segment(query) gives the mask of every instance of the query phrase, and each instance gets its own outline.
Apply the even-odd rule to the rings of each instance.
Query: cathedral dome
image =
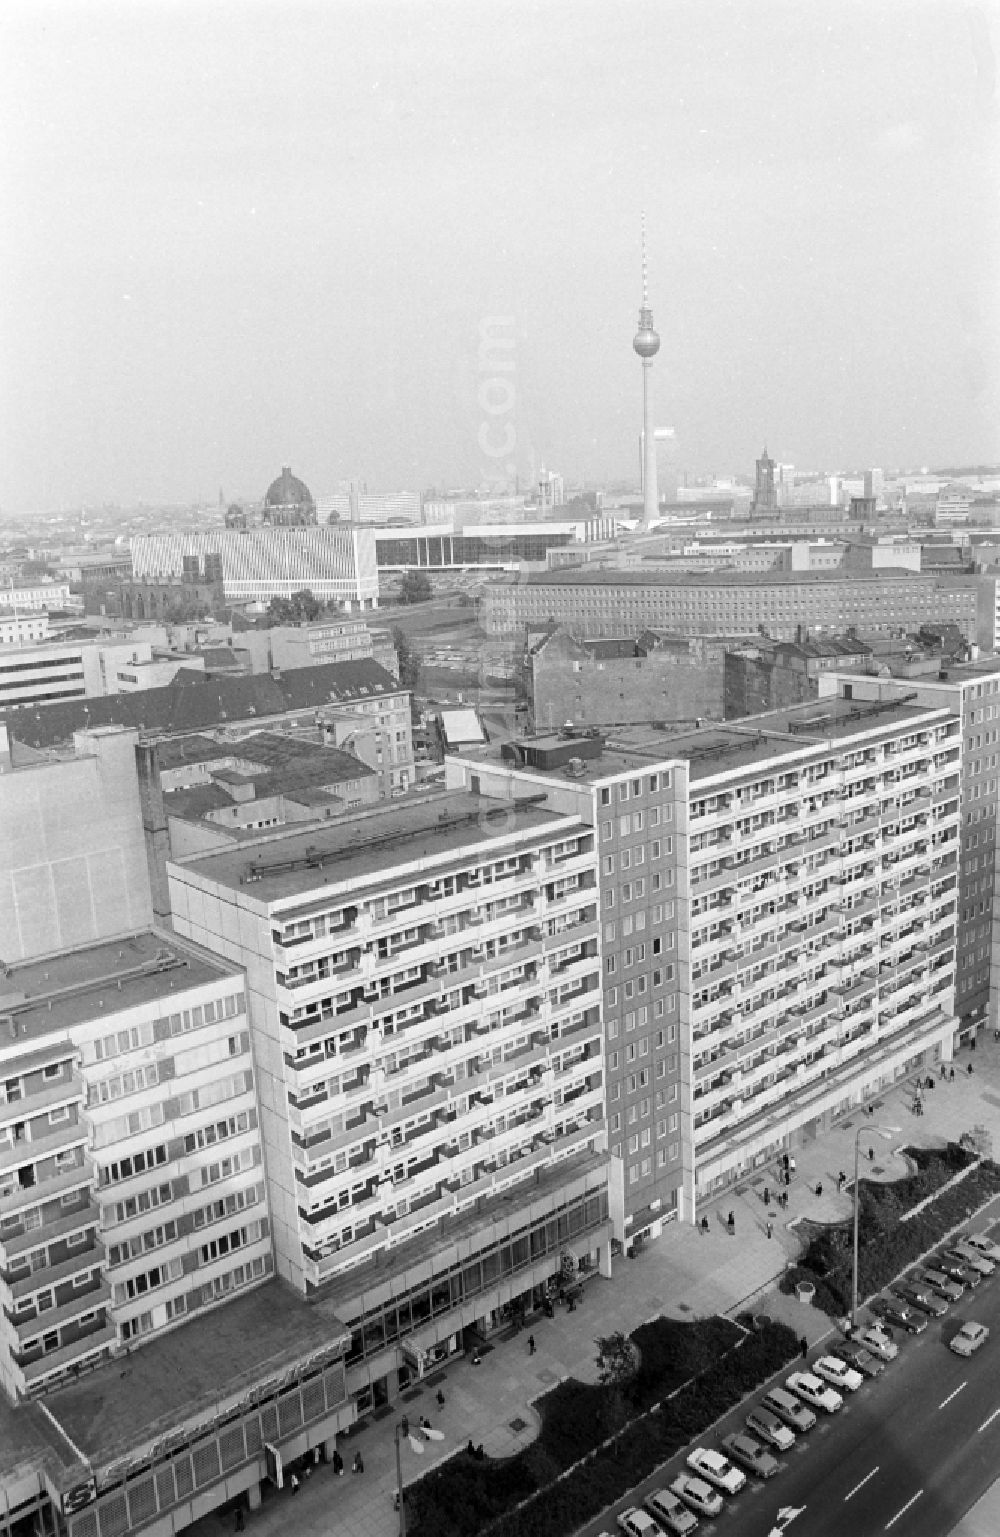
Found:
[[[315,504],[308,487],[285,466],[282,470],[281,475],[272,482],[267,491],[264,504],[269,507],[293,507],[314,508]]]

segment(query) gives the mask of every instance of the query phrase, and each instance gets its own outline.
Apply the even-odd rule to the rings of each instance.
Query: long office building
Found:
[[[671,1216],[693,1219],[701,1202],[904,1075],[951,1054],[957,1028],[954,1001],[962,737],[957,714],[905,701],[868,705],[825,699],[740,723],[674,736],[627,730],[606,743],[597,735],[517,741],[496,757],[448,761],[449,781],[459,789],[476,783],[489,796],[545,794],[547,804],[593,826],[598,852],[611,1182],[610,1207],[618,1239],[658,1232]]]
[[[131,543],[134,582],[221,581],[224,599],[235,602],[268,601],[275,596],[286,598],[307,587],[321,603],[340,603],[351,609],[377,608],[378,588],[374,531],[367,526],[332,524],[320,526],[272,526],[212,529],[205,532],[139,535]]]
[[[470,791],[352,817],[328,829],[167,867],[176,930],[247,969],[277,1270],[299,1293],[330,1298],[352,1335],[347,1385],[360,1411],[387,1398],[438,1359],[495,1329],[520,1303],[528,1307],[568,1265],[610,1269],[604,1070],[594,829],[531,798],[495,804]]]
[[[851,628],[884,632],[930,624],[955,624],[969,642],[984,641],[991,649],[996,628],[996,582],[981,578],[897,572],[865,572],[664,573],[586,568],[531,576],[519,581],[498,579],[484,588],[480,621],[489,637],[516,636],[527,626],[556,622],[582,639],[638,634],[649,628],[695,633],[754,634],[763,631],[775,639],[794,640],[798,630],[844,632]]]
[[[995,1029],[999,1021],[1000,959],[993,955],[994,945],[997,814],[1000,803],[1000,660],[992,656],[972,663],[945,667],[926,677],[905,670],[895,677],[891,658],[876,676],[837,673],[821,675],[820,696],[832,694],[848,699],[878,701],[909,698],[929,706],[950,708],[961,721],[962,749],[960,845],[958,855],[958,920],[955,1005],[963,1038],[972,1038],[989,1017]]]

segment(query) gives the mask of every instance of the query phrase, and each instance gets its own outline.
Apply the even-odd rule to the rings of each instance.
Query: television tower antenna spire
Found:
[[[652,314],[648,301],[648,280],[645,214],[643,210],[641,220],[642,303],[638,328],[633,341],[634,351],[642,359],[643,377],[643,422],[641,456],[643,504],[642,527],[648,530],[658,513],[657,473],[655,440],[652,422],[651,377],[652,360],[660,348],[660,338],[654,327]]]

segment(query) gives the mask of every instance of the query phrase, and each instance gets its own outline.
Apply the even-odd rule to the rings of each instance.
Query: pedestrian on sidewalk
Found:
[[[343,1460],[338,1448],[335,1448],[333,1453],[332,1464],[334,1472],[336,1476],[343,1476],[344,1468]]]
[[[535,1354],[536,1346],[533,1334],[528,1337],[529,1356],[533,1356]]]
[[[362,1455],[360,1450],[355,1453],[352,1471],[355,1474],[364,1474],[364,1465]]]
[[[809,1348],[807,1339],[804,1335],[800,1340],[800,1354],[803,1361],[807,1358]]]
[[[970,1061],[967,1067],[967,1072],[970,1077],[974,1074],[974,1070],[973,1066]]]
[[[773,1234],[773,1223],[769,1220],[766,1225],[766,1229],[767,1237],[770,1240]]]
[[[817,1197],[821,1197],[823,1192],[823,1187],[822,1182],[817,1182],[816,1188],[815,1192]]]
[[[839,1171],[837,1179],[838,1193],[841,1193],[846,1183],[846,1175],[843,1171]]]
[[[949,1082],[955,1082],[955,1070],[953,1066],[949,1069]]]
[[[733,1211],[730,1211],[728,1217],[727,1224],[728,1230],[730,1234],[735,1234],[735,1216]]]
[[[245,1529],[245,1514],[242,1506],[239,1506],[236,1511],[235,1518],[235,1532],[242,1533]]]
[[[868,1157],[870,1162],[873,1163],[875,1156],[875,1151],[873,1146],[868,1149]]]
[[[765,1186],[763,1194],[763,1200],[766,1207],[770,1205],[770,1192],[769,1187]]]
[[[478,1348],[474,1348],[472,1358],[471,1364],[474,1368],[481,1364]]]
[[[436,1396],[436,1400],[439,1408],[443,1408],[445,1404],[445,1397],[442,1391],[439,1389]]]
[[[292,1496],[296,1495],[298,1491],[300,1482],[296,1474],[292,1472],[290,1480],[290,1485]]]
[[[408,1416],[403,1415],[401,1421],[401,1431],[404,1438],[409,1437],[409,1425]]]

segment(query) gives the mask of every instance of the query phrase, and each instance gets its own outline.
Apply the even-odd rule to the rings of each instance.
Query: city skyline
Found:
[[[0,506],[46,510],[83,503],[195,503],[226,489],[267,484],[274,462],[293,462],[318,489],[355,475],[379,486],[529,483],[546,464],[573,481],[633,479],[642,394],[631,348],[637,293],[639,209],[647,209],[650,297],[663,343],[657,366],[656,425],[676,428],[678,462],[694,475],[751,465],[764,440],[778,459],[801,464],[949,464],[1000,460],[998,361],[995,66],[989,14],[945,5],[836,7],[635,6],[626,23],[602,7],[380,5],[279,11],[276,7],[118,10],[19,5],[9,9],[4,181],[12,210],[3,242],[4,446]]]

